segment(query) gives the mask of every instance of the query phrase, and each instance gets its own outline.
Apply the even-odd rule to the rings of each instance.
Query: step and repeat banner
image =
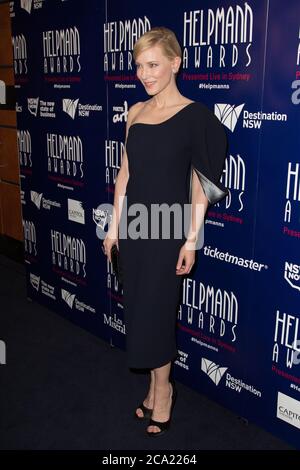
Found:
[[[128,109],[133,103],[149,99],[137,78],[132,52],[135,41],[154,26],[166,26],[175,32],[183,51],[181,72],[178,78],[178,87],[183,95],[207,105],[224,125],[230,144],[221,180],[229,191],[228,196],[218,204],[209,207],[205,223],[205,241],[192,274],[184,279],[178,315],[178,357],[174,366],[176,378],[294,445],[300,448],[300,257],[300,157],[299,153],[300,67],[300,5],[298,0],[229,1],[225,0],[153,1],[149,5],[133,0],[121,5],[117,0],[80,2],[69,0],[22,0],[11,2],[12,40],[14,59],[21,187],[28,297],[48,307],[114,345],[126,349],[126,332],[122,299],[122,289],[101,249],[101,235],[110,222],[109,204],[113,204],[115,180],[122,162]]]

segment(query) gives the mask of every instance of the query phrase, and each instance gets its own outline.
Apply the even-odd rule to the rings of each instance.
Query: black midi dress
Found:
[[[210,205],[226,197],[227,191],[220,181],[226,155],[227,139],[223,126],[210,109],[200,102],[191,102],[170,118],[158,124],[153,124],[138,122],[132,124],[129,128],[126,145],[129,168],[129,177],[119,225],[119,239],[120,261],[123,273],[123,300],[126,335],[127,363],[130,368],[159,368],[177,357],[176,334],[176,321],[180,300],[180,290],[183,277],[176,274],[176,266],[180,249],[186,240],[183,221],[181,225],[182,233],[175,228],[174,219],[170,216],[171,227],[169,235],[162,231],[163,219],[152,219],[150,210],[153,204],[160,206],[166,203],[170,208],[174,203],[184,211],[184,204],[188,204],[191,196],[192,171],[194,167]],[[142,204],[148,212],[146,218],[140,219],[142,212],[134,204]],[[135,229],[133,237],[130,228],[131,223]],[[148,223],[138,223],[138,219]]]

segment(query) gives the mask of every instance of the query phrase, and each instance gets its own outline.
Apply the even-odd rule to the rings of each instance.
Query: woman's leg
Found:
[[[151,374],[150,385],[148,393],[146,398],[144,399],[143,404],[148,408],[153,409],[154,403],[155,383],[155,377],[154,370],[151,370]],[[141,409],[139,408],[137,408],[136,413],[138,416],[142,418],[143,417],[143,413]]]
[[[172,400],[172,386],[169,381],[170,372],[171,366],[171,361],[169,363],[159,368],[154,369],[154,402],[152,418],[154,420],[162,422],[168,421],[170,417],[170,412]],[[156,426],[148,426],[147,431],[152,432],[160,432],[160,429]]]

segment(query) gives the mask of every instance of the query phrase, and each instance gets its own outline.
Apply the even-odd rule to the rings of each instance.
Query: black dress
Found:
[[[145,232],[137,223],[136,228],[141,233],[141,238],[124,238],[124,227],[129,227],[142,213],[129,211],[132,204],[141,203],[150,211],[151,204],[180,204],[181,208],[190,201],[192,168],[195,169],[210,204],[213,204],[226,196],[227,190],[219,181],[225,160],[227,140],[224,128],[213,112],[200,102],[192,102],[168,119],[158,124],[134,123],[129,128],[126,146],[129,168],[129,178],[126,191],[127,205],[124,200],[119,229],[119,238],[120,260],[123,271],[123,299],[127,349],[127,365],[132,368],[155,368],[160,367],[175,359],[177,354],[176,341],[176,320],[180,299],[180,288],[184,276],[176,275],[176,265],[180,249],[186,239],[183,232],[180,238],[175,238],[175,228],[171,228],[170,239],[165,239],[162,235],[162,222],[160,226],[157,238],[151,238],[151,215],[147,217],[149,238],[142,238]]]

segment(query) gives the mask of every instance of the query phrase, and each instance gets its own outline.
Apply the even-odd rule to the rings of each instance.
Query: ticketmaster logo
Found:
[[[61,292],[62,298],[68,305],[72,310],[75,298],[75,294],[71,294],[71,293],[64,289],[61,289]]]
[[[223,252],[216,248],[212,248],[209,246],[205,246],[203,250],[204,255],[206,256],[240,266],[241,267],[249,269],[260,272],[263,268],[267,269],[267,265],[262,263],[256,262],[252,259],[245,259],[236,255],[233,255],[228,252]]]
[[[30,14],[31,12],[32,4],[32,0],[21,0],[20,4],[21,8],[25,10]]]
[[[75,115],[79,99],[74,100],[70,99],[63,99],[63,111],[66,112],[73,120],[75,117]]]
[[[208,377],[216,384],[214,385],[218,385],[225,372],[228,368],[226,367],[221,367],[213,362],[205,358],[202,358],[201,365],[201,369],[204,373],[208,375]]]
[[[31,201],[35,204],[38,209],[42,208],[41,207],[41,202],[43,194],[44,193],[38,193],[35,191],[31,190],[30,193],[31,197]]]
[[[237,106],[228,104],[224,104],[216,103],[214,107],[214,113],[216,116],[221,122],[223,124],[229,129],[233,132],[236,126],[237,122],[242,110],[245,105],[245,103]]]

